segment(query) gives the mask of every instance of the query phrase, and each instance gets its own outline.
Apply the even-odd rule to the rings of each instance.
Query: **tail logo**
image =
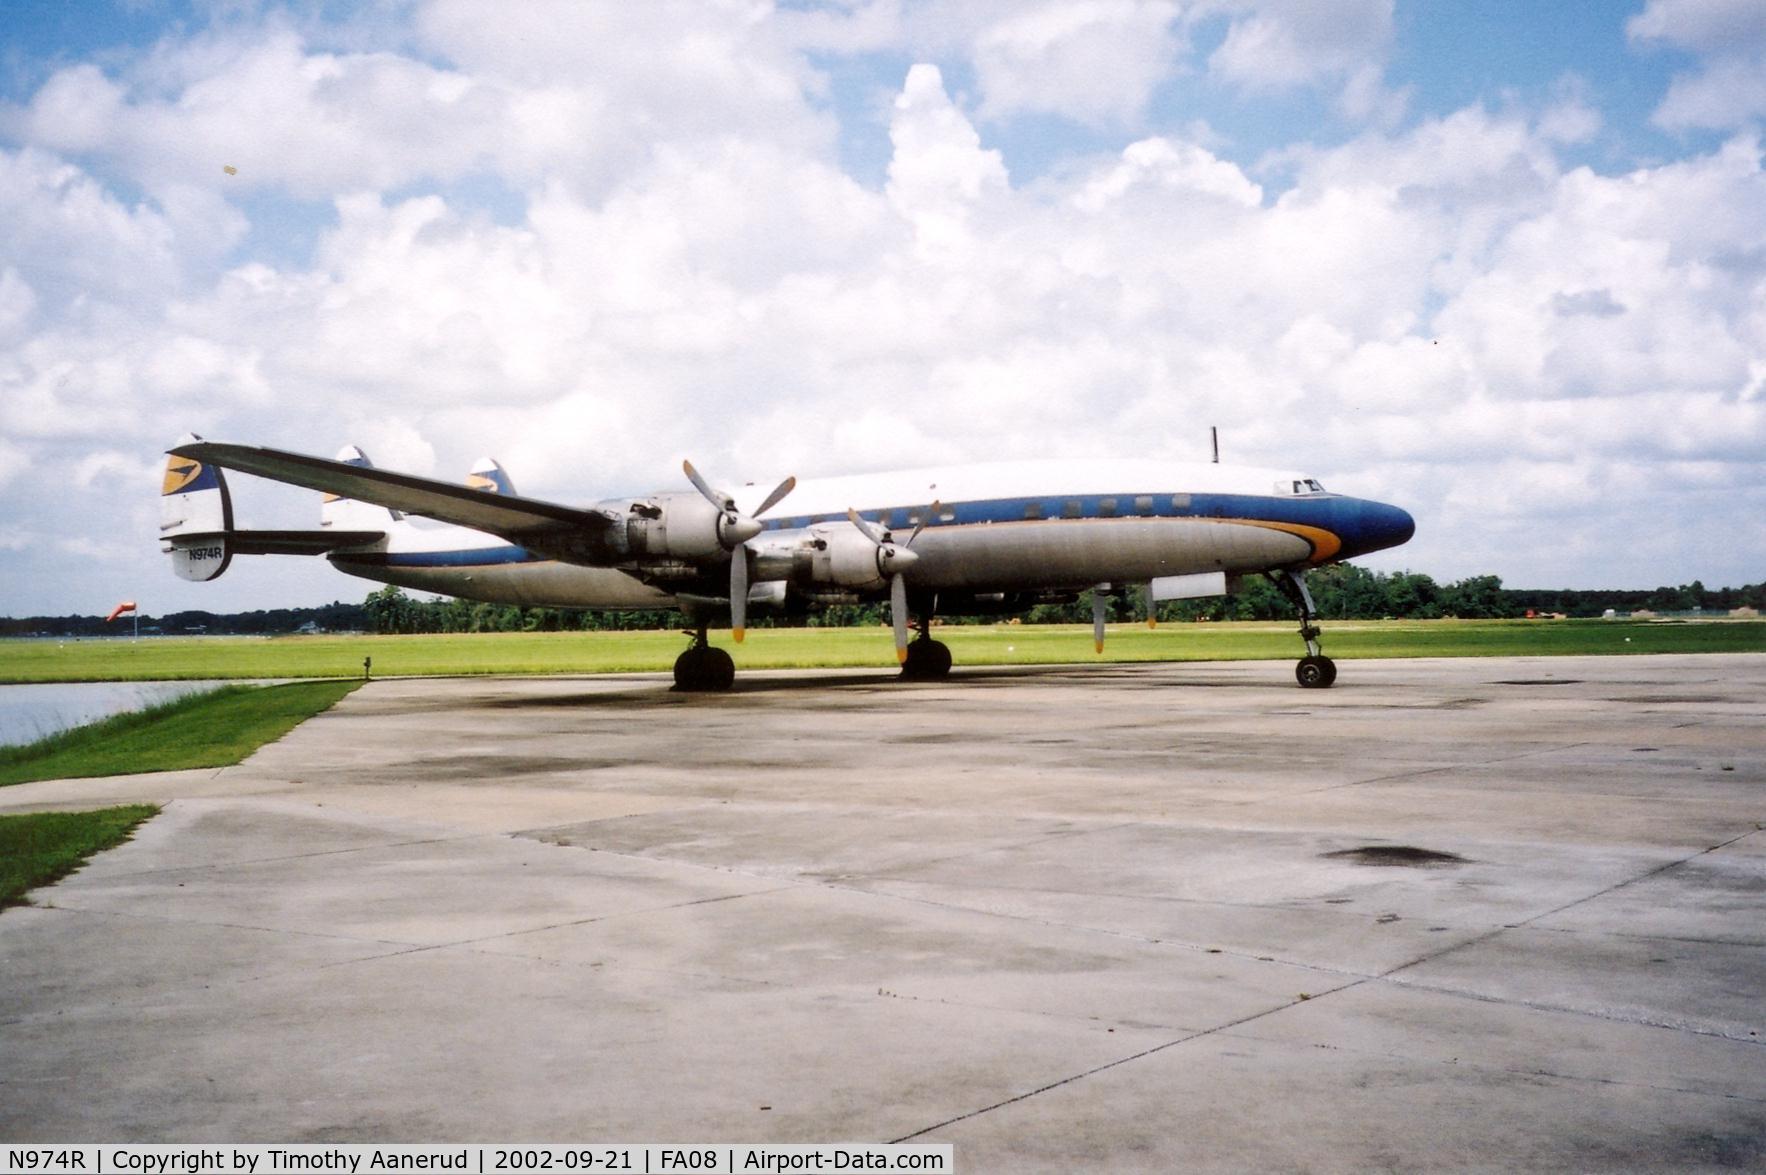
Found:
[[[209,488],[213,485],[214,480],[212,476],[205,479],[206,467],[199,462],[174,456],[168,460],[161,492],[163,496]]]

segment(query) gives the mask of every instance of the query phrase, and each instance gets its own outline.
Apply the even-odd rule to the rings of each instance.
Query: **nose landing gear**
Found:
[[[1329,688],[1337,678],[1337,669],[1333,660],[1323,655],[1318,639],[1322,632],[1315,622],[1318,618],[1316,609],[1301,575],[1291,571],[1268,572],[1268,576],[1298,610],[1301,623],[1299,632],[1307,648],[1307,654],[1297,664],[1295,673],[1298,684],[1307,689]]]

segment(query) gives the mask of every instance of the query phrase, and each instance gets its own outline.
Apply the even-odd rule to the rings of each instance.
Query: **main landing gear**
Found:
[[[1299,611],[1301,624],[1299,631],[1309,653],[1296,664],[1296,678],[1300,687],[1309,689],[1328,688],[1336,681],[1337,671],[1334,661],[1323,655],[1318,639],[1321,631],[1315,622],[1318,618],[1316,609],[1301,575],[1291,571],[1268,572],[1269,577]]]
[[[716,692],[729,690],[733,684],[735,669],[733,660],[726,651],[709,645],[706,628],[700,627],[695,631],[692,644],[679,656],[674,664],[675,689],[684,692]]]
[[[929,636],[931,616],[929,611],[917,619],[913,626],[918,634],[905,648],[905,658],[902,663],[901,678],[905,680],[939,680],[947,677],[953,663],[949,647]]]

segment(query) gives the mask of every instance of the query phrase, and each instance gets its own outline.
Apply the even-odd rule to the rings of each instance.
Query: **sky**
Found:
[[[682,457],[728,483],[1004,458],[1123,456],[1204,461],[1216,425],[1226,461],[1304,471],[1334,490],[1404,505],[1418,520],[1412,543],[1364,562],[1450,580],[1490,573],[1519,588],[1743,584],[1766,576],[1766,5],[1754,0],[1057,0],[656,0],[649,2],[10,0],[0,18],[0,480],[14,519],[0,534],[0,614],[258,608],[361,599],[372,587],[309,559],[243,559],[205,586],[177,581],[155,544],[163,450],[184,433],[327,455],[354,442],[381,466],[455,479],[483,454],[501,459],[521,493],[568,502],[680,487]],[[234,477],[241,526],[313,526],[316,495]]]

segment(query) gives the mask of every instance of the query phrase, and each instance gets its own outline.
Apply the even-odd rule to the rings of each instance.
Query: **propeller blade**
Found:
[[[935,500],[922,513],[919,521],[915,526],[904,545],[911,546],[915,540],[928,523],[941,509],[941,503]]]
[[[855,509],[849,508],[847,515],[852,524],[876,546],[880,547],[891,541],[888,533],[862,517]]]
[[[1156,629],[1158,622],[1158,602],[1154,595],[1153,584],[1149,582],[1145,585],[1146,605],[1146,622],[1149,629]]]
[[[898,663],[905,663],[907,656],[908,634],[908,611],[906,587],[903,576],[895,573],[890,581],[892,624]]]
[[[752,514],[757,517],[767,512],[795,488],[796,480],[794,476],[789,476],[775,488]]]
[[[1103,652],[1105,640],[1105,627],[1108,602],[1107,591],[1108,585],[1101,584],[1093,586],[1092,605],[1095,650],[1099,655]]]
[[[732,551],[730,578],[730,603],[733,639],[737,643],[742,643],[745,637],[746,607],[748,600],[748,551],[744,543]]]
[[[733,503],[728,496],[713,489],[692,465],[690,461],[683,460],[682,467],[685,474],[698,491],[715,506],[720,510],[733,510]]]

